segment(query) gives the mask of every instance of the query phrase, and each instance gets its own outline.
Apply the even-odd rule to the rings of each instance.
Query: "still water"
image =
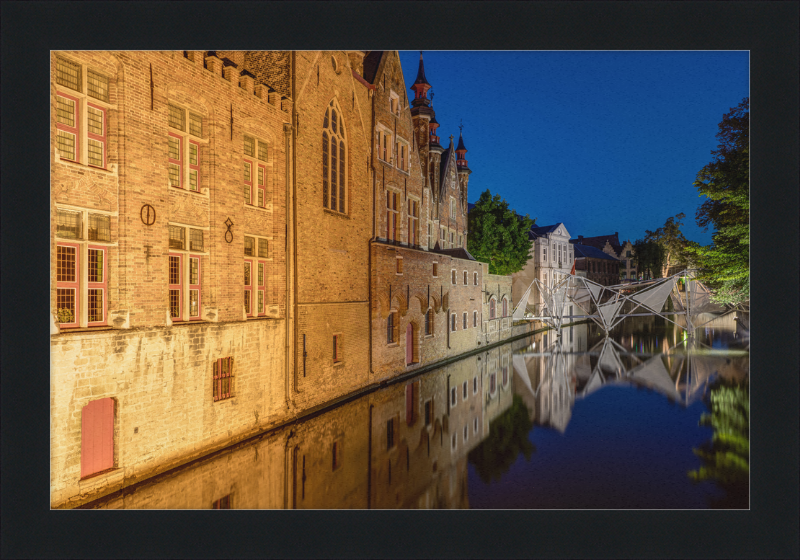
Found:
[[[118,509],[236,509],[421,508],[630,509],[748,508],[749,495],[749,323],[730,314],[719,318],[704,317],[693,338],[663,317],[626,318],[608,337],[591,323],[538,333],[368,394],[329,411],[263,435],[174,472],[94,502],[84,507]]]

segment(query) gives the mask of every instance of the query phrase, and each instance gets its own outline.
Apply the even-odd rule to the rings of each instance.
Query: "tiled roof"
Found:
[[[363,63],[364,73],[363,78],[373,85],[375,77],[383,55],[384,51],[371,51],[363,58]]]
[[[619,254],[622,245],[619,243],[618,234],[614,232],[614,234],[589,237],[583,237],[579,239],[571,239],[570,242],[579,243],[588,246],[596,247],[601,250],[605,247],[606,241],[609,243],[614,251]]]
[[[456,258],[474,261],[476,260],[467,250],[463,248],[445,249],[439,249],[435,247],[432,252]],[[437,245],[438,248],[438,242]]]
[[[571,242],[575,250],[575,259],[584,257],[616,261],[619,260],[595,247],[574,243]]]
[[[564,225],[561,223],[556,223],[556,224],[545,226],[534,226],[530,229],[528,234],[531,241],[537,238],[553,232],[559,227],[557,226]]]

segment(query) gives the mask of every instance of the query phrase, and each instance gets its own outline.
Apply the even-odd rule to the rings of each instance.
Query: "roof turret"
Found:
[[[411,103],[412,107],[429,106],[431,101],[427,97],[427,92],[431,87],[425,76],[423,57],[422,51],[420,51],[420,59],[418,72],[416,80],[412,86],[408,89],[414,90],[415,94],[415,98]]]

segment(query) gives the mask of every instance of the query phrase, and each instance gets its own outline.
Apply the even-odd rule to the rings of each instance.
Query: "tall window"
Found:
[[[201,185],[200,166],[200,158],[203,129],[203,116],[171,102],[168,106],[168,117],[170,130],[168,136],[168,154],[169,176],[170,185],[177,188],[183,188],[195,192],[200,192]]]
[[[452,196],[450,199],[450,218],[455,220],[456,216],[456,202],[455,200]]]
[[[477,286],[478,284],[478,273],[476,272],[474,272],[473,279],[473,285]]]
[[[478,325],[478,316],[477,311],[473,311],[473,327],[477,327]]]
[[[269,199],[269,178],[268,171],[269,147],[267,143],[249,136],[244,136],[244,154],[243,167],[244,199],[245,204],[265,208]]]
[[[397,240],[397,220],[399,211],[398,202],[398,193],[393,191],[387,191],[387,240],[393,242]]]
[[[337,334],[333,336],[333,353],[332,355],[334,364],[342,361],[341,342],[341,334]]]
[[[465,269],[465,271],[463,271],[463,281],[464,285],[468,285],[468,273]]]
[[[391,344],[392,343],[398,342],[398,327],[397,312],[390,312],[387,319],[387,343]]]
[[[428,336],[433,335],[434,321],[433,309],[428,309],[425,315],[425,335]]]
[[[496,302],[494,298],[492,298],[489,303],[489,311],[490,319],[495,319],[496,317]]]
[[[403,141],[398,140],[395,144],[396,155],[397,159],[396,164],[399,169],[403,171],[408,171],[408,148],[407,144]]]
[[[453,313],[451,315],[451,331],[456,331],[456,315],[457,314]]]
[[[409,245],[415,246],[419,244],[418,236],[419,208],[418,201],[412,199],[408,199],[408,232],[409,240],[408,238]]]
[[[323,126],[322,144],[323,174],[323,207],[345,214],[346,168],[346,136],[344,123],[338,110],[332,100],[326,111]]]
[[[269,251],[269,241],[265,237],[244,236],[244,303],[247,317],[266,315],[268,306],[266,286]]]
[[[96,71],[57,55],[56,60],[56,146],[60,159],[99,168],[106,168],[108,163],[107,146],[107,112],[109,108],[109,79]],[[82,145],[86,147],[85,153],[81,150]]]
[[[462,322],[463,322],[462,328],[465,329],[469,328],[468,327],[467,318],[467,312],[463,312],[463,318]]]
[[[91,242],[110,242],[110,216],[87,211],[77,211],[62,209],[56,209],[56,308],[57,320],[61,328],[99,326],[107,324],[108,288],[108,255],[109,245],[96,244]]]
[[[508,300],[504,297],[502,301],[502,316],[505,317],[508,315]]]
[[[457,271],[453,270],[451,272],[451,284],[455,285],[457,282],[456,276],[456,272]]]
[[[175,321],[200,320],[202,313],[202,258],[205,254],[203,230],[185,226],[169,224],[169,233],[168,280],[170,317]]]

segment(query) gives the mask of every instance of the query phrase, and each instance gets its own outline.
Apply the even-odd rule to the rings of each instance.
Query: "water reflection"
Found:
[[[724,318],[697,329],[701,335],[685,341],[681,330],[659,318],[644,317],[625,321],[607,337],[591,323],[536,334],[371,393],[319,415],[269,433],[181,469],[87,505],[94,508],[159,509],[269,509],[530,507],[732,507],[723,495],[742,494],[741,460],[747,461],[750,449],[742,450],[748,431],[737,424],[734,433],[728,403],[733,397],[720,387],[741,386],[748,378],[749,359],[738,324]],[[651,457],[637,450],[639,463],[627,465],[638,476],[661,476],[669,501],[651,493],[655,485],[645,480],[637,495],[611,500],[583,493],[575,498],[559,486],[580,488],[580,477],[591,471],[601,480],[604,464],[592,450],[597,436],[581,436],[586,425],[598,425],[624,413],[627,404],[653,409],[666,400],[677,413],[659,412],[661,425],[637,425],[642,440],[663,438],[661,432],[685,436],[657,443],[667,459]],[[714,480],[727,494],[717,493],[701,505],[679,495],[691,493],[690,470],[698,492],[706,492]],[[631,489],[633,481],[609,475],[604,496],[612,496],[618,487]],[[676,491],[681,482],[664,483],[665,468],[690,488]],[[611,399],[610,407],[598,412],[583,404]],[[732,449],[740,455],[722,470],[718,468],[720,456],[729,457]],[[658,396],[645,402],[630,396],[642,392]],[[669,463],[676,456],[688,456],[693,463]],[[738,393],[737,412],[748,399]]]

